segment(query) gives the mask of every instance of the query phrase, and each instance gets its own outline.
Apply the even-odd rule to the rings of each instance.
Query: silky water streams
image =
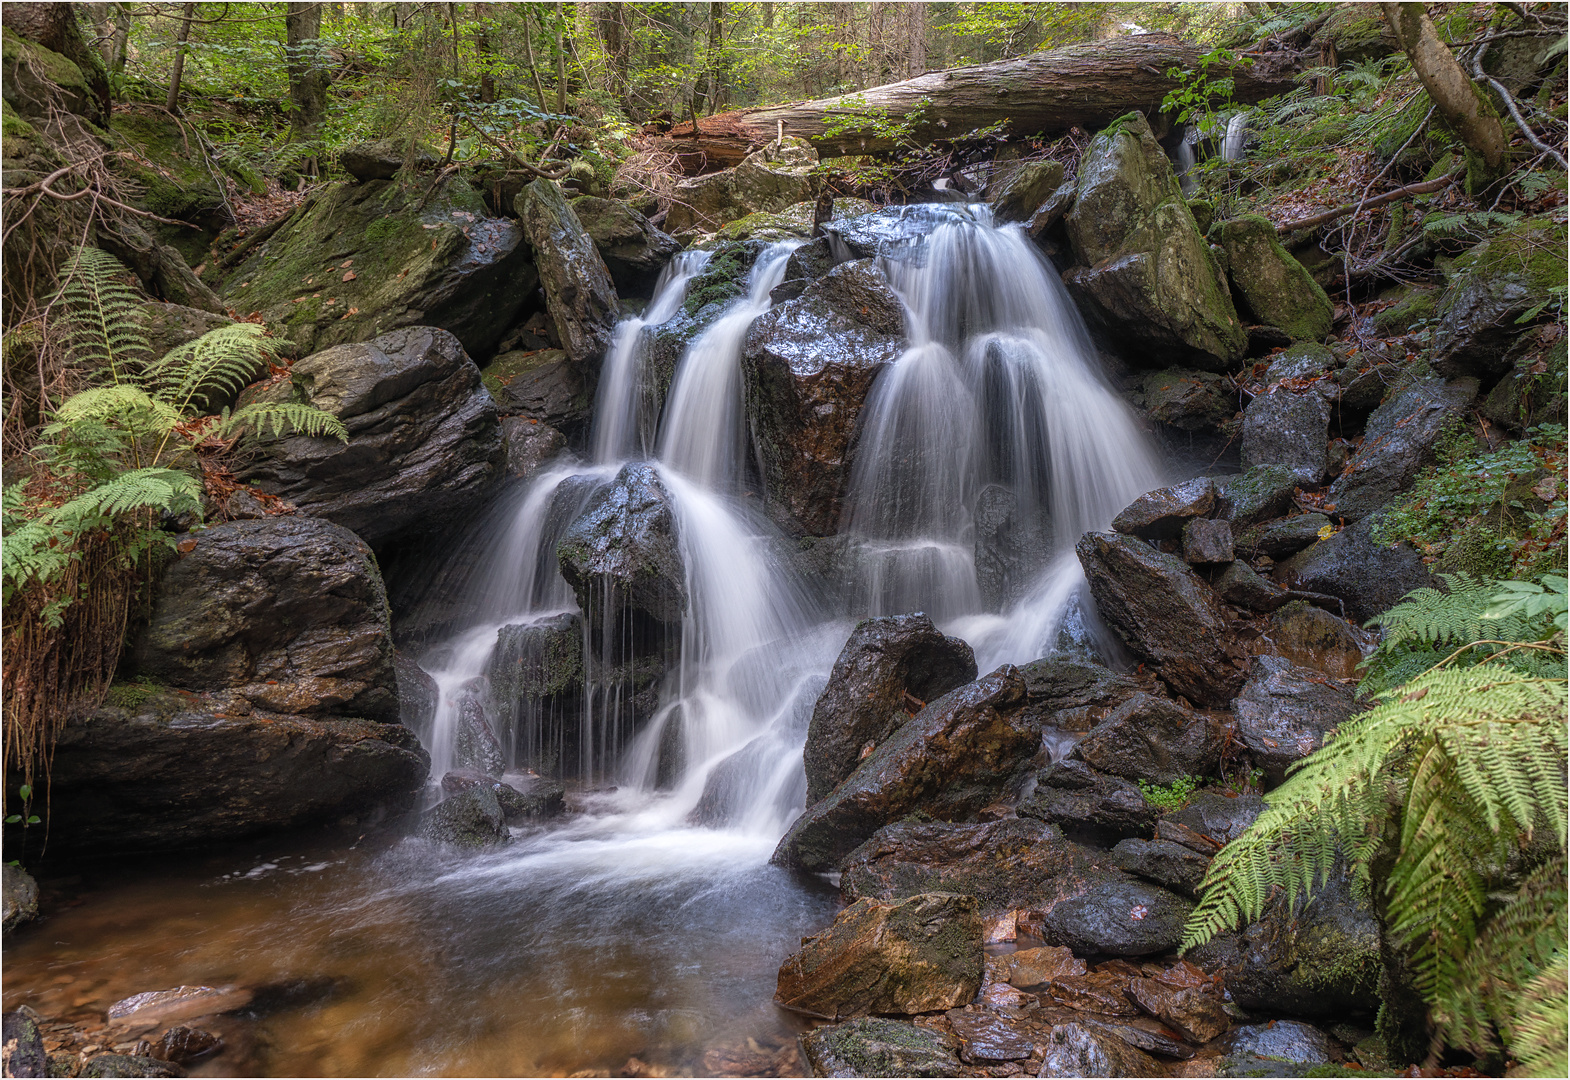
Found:
[[[554,768],[572,787],[570,816],[514,831],[511,843],[483,854],[455,853],[414,838],[250,857],[236,850],[208,863],[95,890],[8,951],[7,1008],[25,1000],[49,1015],[89,1014],[128,994],[186,983],[256,987],[249,1009],[215,1023],[231,1048],[192,1069],[196,1075],[610,1075],[641,1069],[764,1075],[805,1071],[793,1041],[800,1024],[770,1005],[779,963],[835,912],[833,890],[794,879],[766,861],[805,797],[801,750],[812,708],[856,616],[922,610],[974,644],[982,671],[1065,647],[1095,648],[1095,629],[1071,543],[1160,479],[1130,414],[1101,380],[1081,324],[1055,276],[1016,228],[993,229],[981,209],[910,208],[901,227],[925,242],[897,244],[881,261],[907,309],[909,350],[878,379],[864,411],[844,522],[860,593],[822,598],[800,579],[750,485],[740,357],[747,331],[783,275],[791,244],[762,252],[742,296],[684,351],[661,410],[649,362],[650,329],[675,316],[706,256],[688,252],[672,262],[643,318],[623,321],[604,365],[587,462],[565,456],[495,506],[441,576],[453,631],[419,658],[441,694],[423,739],[431,753],[433,783],[456,767]],[[664,666],[655,687],[634,687],[612,654],[630,645],[624,625],[583,612],[557,565],[557,544],[611,484],[657,490],[668,508],[680,561],[681,607],[655,652]],[[537,630],[581,636],[584,684],[568,701],[518,700],[495,678],[497,657]]]

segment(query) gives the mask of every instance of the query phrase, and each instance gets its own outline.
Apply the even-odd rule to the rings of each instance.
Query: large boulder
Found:
[[[1189,520],[1209,518],[1216,506],[1217,494],[1216,482],[1209,476],[1201,476],[1176,485],[1160,488],[1143,494],[1117,514],[1111,523],[1114,531],[1153,540],[1174,539],[1180,536]]]
[[[1101,615],[1134,654],[1151,665],[1171,689],[1199,705],[1219,705],[1230,700],[1244,679],[1228,648],[1234,637],[1227,612],[1210,588],[1179,558],[1159,552],[1139,538],[1112,533],[1085,533],[1075,548]]]
[[[578,365],[585,378],[592,382],[611,340],[620,311],[614,282],[592,239],[555,182],[539,178],[526,186],[514,204],[534,257],[552,321],[568,358]]]
[[[1133,696],[1106,715],[1074,748],[1070,755],[1107,774],[1168,785],[1183,776],[1206,776],[1215,767],[1226,739],[1221,723],[1212,716],[1191,710],[1176,702],[1147,694]]]
[[[1327,505],[1339,518],[1358,520],[1381,508],[1410,486],[1420,469],[1436,460],[1435,447],[1442,435],[1459,421],[1465,409],[1478,394],[1478,380],[1469,377],[1447,382],[1436,377],[1415,380],[1386,400],[1369,418],[1360,448],[1330,488]]]
[[[504,814],[495,789],[487,785],[474,784],[466,787],[446,799],[427,813],[421,824],[421,835],[435,842],[460,849],[482,849],[506,844],[509,838]]]
[[[484,369],[482,380],[504,416],[515,416],[562,431],[578,433],[587,427],[593,404],[591,386],[575,363],[560,349],[514,350],[498,355]]]
[[[801,1045],[814,1076],[829,1077],[948,1077],[958,1075],[961,1066],[950,1037],[933,1028],[881,1017],[862,1017],[839,1024],[816,1028],[802,1036]]]
[[[974,897],[930,892],[891,903],[862,899],[841,912],[829,928],[804,941],[801,950],[786,960],[779,973],[776,1002],[793,1010],[831,1019],[876,1013],[914,1014],[957,1007],[972,1000],[980,986],[982,975],[982,924]]]
[[[0,928],[7,932],[38,917],[38,885],[30,874],[18,864],[7,862],[0,866],[0,901],[3,905],[3,912],[0,916]]]
[[[605,626],[622,612],[669,627],[679,626],[687,601],[685,574],[670,499],[653,465],[640,462],[624,466],[612,482],[599,491],[556,546],[562,574],[574,591],[597,639]]]
[[[808,806],[822,799],[857,768],[858,762],[929,702],[975,679],[977,672],[972,648],[963,640],[942,635],[925,614],[872,618],[857,625],[836,661],[827,686],[815,705],[804,750]]]
[[[1354,694],[1344,686],[1332,682],[1316,671],[1299,667],[1283,657],[1260,656],[1255,658],[1252,672],[1235,704],[1238,734],[1253,756],[1254,762],[1274,780],[1283,779],[1287,766],[1320,748],[1327,733],[1358,711]]]
[[[1221,374],[1181,368],[1171,368],[1147,374],[1142,383],[1145,413],[1153,420],[1183,432],[1213,431],[1232,418],[1237,411],[1237,392]]]
[[[456,515],[475,506],[501,474],[505,452],[495,405],[481,384],[479,372],[453,334],[427,327],[408,327],[359,344],[335,346],[294,363],[288,379],[248,390],[241,401],[304,401],[335,415],[348,430],[348,441],[297,434],[260,436],[253,457],[237,471],[237,477],[296,505],[300,510],[345,526],[374,546],[441,530]]]
[[[1328,465],[1328,434],[1331,411],[1330,402],[1321,394],[1312,389],[1300,392],[1283,385],[1277,385],[1253,398],[1244,410],[1241,450],[1241,463],[1245,469],[1260,465],[1278,465],[1289,470],[1303,487],[1316,487],[1324,480]]]
[[[1000,223],[1027,221],[1063,184],[1065,171],[1062,163],[1054,160],[1016,164],[1007,170],[1001,180],[988,186],[987,197],[995,220]]]
[[[1081,659],[1057,656],[1033,661],[1020,669],[1026,685],[1028,708],[1043,724],[1075,731],[1087,731],[1123,702],[1156,686],[1154,678],[1147,675],[1143,680],[1117,672],[1101,664]]]
[[[390,180],[407,164],[427,168],[436,164],[438,159],[433,151],[422,145],[409,143],[405,140],[388,138],[354,143],[339,151],[338,164],[357,181]]]
[[[1087,870],[1071,889],[1041,911],[1037,932],[1047,944],[1064,946],[1081,955],[1145,956],[1173,951],[1182,939],[1183,927],[1193,907],[1192,903],[1161,887],[1109,868]]]
[[[1211,234],[1218,236],[1225,253],[1230,281],[1243,298],[1255,321],[1282,329],[1294,340],[1322,342],[1331,330],[1333,304],[1313,277],[1277,240],[1275,227],[1261,215],[1246,215],[1221,223]]]
[[[1085,1025],[1070,1022],[1052,1026],[1050,1031],[1041,1068],[1037,1075],[1043,1077],[1146,1077],[1163,1075],[1164,1070],[1152,1057],[1105,1030],[1103,1025]]]
[[[726,224],[759,212],[777,212],[815,197],[818,185],[814,172],[818,159],[816,151],[803,139],[788,136],[777,145],[750,153],[738,167],[679,181],[673,191],[671,207],[663,224],[672,234],[713,231]]]
[[[604,261],[619,293],[623,295],[649,295],[666,263],[681,249],[680,243],[648,222],[647,218],[624,202],[587,196],[573,199],[570,205]]]
[[[425,184],[406,187],[388,179],[326,186],[295,210],[288,224],[250,250],[225,273],[218,291],[226,304],[239,312],[259,311],[304,353],[366,340],[402,326],[433,326],[449,331],[474,355],[487,356],[518,318],[538,282],[517,221],[489,217],[479,194],[463,182],[447,182],[422,206]]]
[[[768,310],[750,328],[743,358],[749,422],[762,469],[765,492],[808,535],[834,534],[850,469],[850,453],[859,415],[875,379],[904,349],[903,308],[874,260],[862,260],[838,265],[807,286],[799,298]]]
[[[1213,254],[1198,229],[1170,163],[1142,114],[1132,113],[1115,121],[1094,139],[1081,159],[1074,203],[1066,218],[1068,233],[1081,266],[1064,279],[1091,320],[1103,326],[1109,335],[1150,358],[1216,371],[1230,371],[1245,353],[1248,342]]]
[[[1376,536],[1380,515],[1364,519],[1315,543],[1276,567],[1276,580],[1294,589],[1336,597],[1344,603],[1347,617],[1361,623],[1389,609],[1414,589],[1434,586],[1435,580],[1419,553],[1406,543],[1385,543]]]
[[[1294,494],[1299,482],[1292,470],[1282,465],[1265,464],[1252,466],[1242,473],[1217,478],[1217,516],[1231,522],[1235,535],[1252,526],[1284,514],[1292,507]]]
[[[231,690],[258,709],[304,716],[353,716],[395,723],[400,714],[386,591],[372,551],[354,532],[324,520],[300,516],[279,516],[217,525],[189,535],[180,558],[170,566],[157,586],[150,616],[133,641],[129,655],[136,672],[168,685],[196,691]]]
[[[501,419],[501,428],[506,448],[506,472],[515,479],[526,480],[537,474],[543,466],[561,454],[567,447],[566,437],[556,428],[528,417],[514,416]]]
[[[918,809],[939,820],[964,819],[995,799],[1039,746],[1039,729],[1023,714],[1026,697],[1024,682],[1017,669],[1009,665],[952,692],[925,707],[861,761],[853,774],[795,821],[772,856],[776,863],[816,871],[836,870],[842,859],[880,828]]]
[[[1437,305],[1438,323],[1434,334],[1433,361],[1441,374],[1452,377],[1464,375],[1497,376],[1508,369],[1507,354],[1525,316],[1545,317],[1552,290],[1563,288],[1566,277],[1566,226],[1547,218],[1532,218],[1486,239],[1455,260],[1447,272],[1447,286]]]
[[[106,161],[115,172],[133,182],[137,207],[186,225],[148,224],[160,241],[176,249],[189,264],[201,264],[212,241],[234,221],[225,192],[218,186],[228,182],[217,166],[191,138],[179,119],[161,110],[133,106],[112,114],[111,141],[121,153]]]
[[[1110,844],[1129,837],[1148,836],[1157,818],[1157,811],[1132,781],[1098,772],[1080,760],[1070,759],[1050,765],[1038,774],[1035,790],[1019,804],[1017,811],[1020,816],[1056,825],[1072,837],[1089,843]]]

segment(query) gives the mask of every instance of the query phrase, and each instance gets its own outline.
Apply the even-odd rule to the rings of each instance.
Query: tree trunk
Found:
[[[722,62],[722,21],[725,11],[725,4],[719,0],[710,0],[709,11],[707,58],[707,111],[711,116],[717,113],[722,106],[723,82],[720,70]]]
[[[628,89],[628,34],[625,22],[625,9],[622,3],[600,3],[595,6],[595,20],[608,58],[609,74],[609,91],[623,107],[624,111],[628,109],[627,93]]]
[[[1449,127],[1456,132],[1470,152],[1468,183],[1475,190],[1500,175],[1508,152],[1508,142],[1499,117],[1483,93],[1464,72],[1456,58],[1440,38],[1422,3],[1382,3],[1386,19],[1400,42],[1428,95]]]
[[[557,0],[555,4],[556,21],[555,30],[555,53],[557,86],[556,90],[557,98],[556,106],[558,114],[566,114],[566,57],[564,37],[565,14],[561,0]]]
[[[472,12],[476,25],[475,43],[481,67],[480,82],[480,101],[487,104],[495,102],[495,81],[490,67],[492,50],[490,44],[488,23],[491,17],[492,3],[477,2],[472,5]]]
[[[666,139],[653,139],[656,149],[683,152],[683,166],[690,174],[738,164],[748,152],[774,139],[781,122],[785,133],[807,139],[825,156],[878,153],[897,149],[899,139],[857,130],[830,132],[871,113],[898,119],[925,102],[925,110],[910,136],[921,143],[960,138],[969,131],[1001,122],[1010,135],[1059,134],[1075,127],[1093,131],[1132,109],[1145,110],[1160,135],[1159,102],[1178,83],[1164,73],[1170,68],[1197,68],[1200,48],[1165,35],[1142,35],[1066,47],[1011,60],[941,71],[839,97],[736,110],[701,119],[695,140],[691,121],[674,126]],[[1296,53],[1272,53],[1255,57],[1255,65],[1226,72],[1236,79],[1235,100],[1248,103],[1290,90],[1303,58]]]
[[[927,5],[924,1],[905,4],[905,15],[908,21],[908,37],[906,77],[911,78],[925,73],[927,65],[926,42],[926,13]]]
[[[538,108],[542,114],[547,113],[550,108],[533,48],[533,30],[531,22],[529,5],[520,5],[527,61],[536,91]]]
[[[176,38],[176,46],[165,109],[172,113],[178,113],[178,101],[187,44],[196,7],[196,3],[188,3],[183,6],[180,26]]]
[[[113,18],[113,30],[108,68],[110,75],[116,79],[123,75],[127,57],[131,15],[128,3],[115,3]]]
[[[286,67],[293,114],[291,122],[291,140],[308,141],[313,138],[325,114],[327,89],[329,81],[328,73],[321,63],[320,48],[321,4],[289,2],[286,9]]]

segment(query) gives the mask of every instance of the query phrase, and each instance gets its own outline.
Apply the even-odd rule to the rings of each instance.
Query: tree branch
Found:
[[[1443,189],[1456,179],[1460,172],[1453,172],[1434,180],[1403,187],[1357,204],[1348,204],[1326,212],[1306,218],[1284,223],[1277,227],[1278,234],[1283,235],[1299,230],[1323,225],[1360,209],[1369,209],[1410,196],[1429,193]]]

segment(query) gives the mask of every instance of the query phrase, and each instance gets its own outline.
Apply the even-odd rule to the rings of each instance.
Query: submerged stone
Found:
[[[939,1031],[907,1022],[875,1017],[867,1017],[813,1030],[802,1037],[802,1045],[814,1076],[837,1077],[947,1077],[956,1075],[960,1064],[951,1040]]]

